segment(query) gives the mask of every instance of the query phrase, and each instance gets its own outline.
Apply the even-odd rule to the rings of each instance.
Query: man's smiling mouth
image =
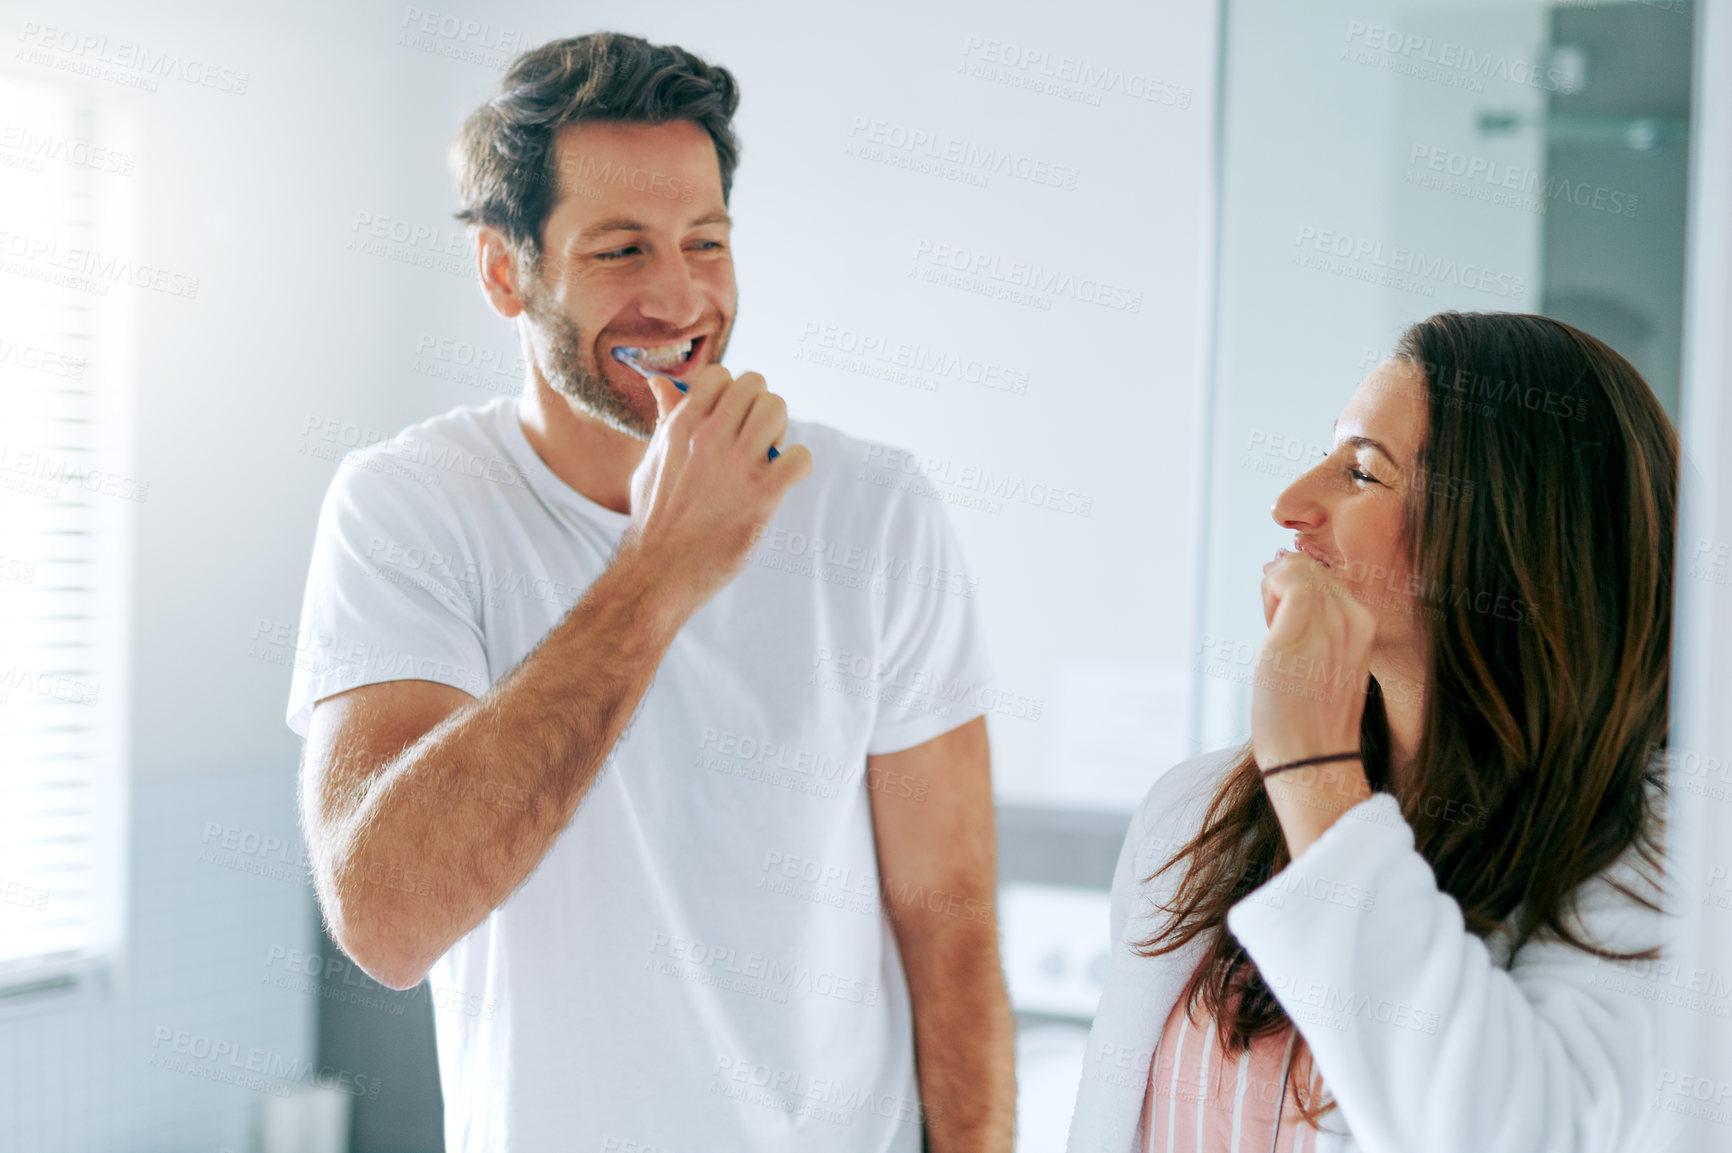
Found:
[[[656,372],[677,375],[681,370],[695,362],[695,355],[705,338],[700,336],[677,343],[635,346],[622,346],[622,350],[646,368]]]

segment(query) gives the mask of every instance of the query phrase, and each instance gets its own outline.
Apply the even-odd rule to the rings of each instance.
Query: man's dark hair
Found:
[[[454,216],[470,225],[491,225],[534,264],[539,264],[542,231],[560,193],[556,134],[567,125],[595,120],[656,125],[679,120],[691,121],[708,132],[716,150],[725,205],[740,151],[731,123],[740,96],[732,74],[675,45],[653,45],[640,38],[606,31],[549,42],[517,57],[505,72],[499,94],[469,116],[451,150],[462,206]]]

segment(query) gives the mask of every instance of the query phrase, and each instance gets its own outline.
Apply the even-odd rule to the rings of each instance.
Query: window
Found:
[[[105,971],[123,942],[126,886],[130,538],[134,512],[149,490],[134,478],[130,458],[133,336],[141,282],[130,258],[135,178],[129,118],[68,88],[0,75],[0,381],[0,1001],[82,984]]]

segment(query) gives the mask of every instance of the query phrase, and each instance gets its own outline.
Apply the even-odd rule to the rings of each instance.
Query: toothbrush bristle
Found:
[[[641,359],[644,355],[644,350],[638,347],[624,346],[615,346],[611,351],[615,359],[628,364],[634,360]]]

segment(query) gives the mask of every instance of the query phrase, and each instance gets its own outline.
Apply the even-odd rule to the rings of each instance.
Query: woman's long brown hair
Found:
[[[1444,312],[1406,330],[1393,354],[1424,374],[1428,420],[1417,470],[1433,482],[1411,485],[1404,536],[1426,648],[1422,737],[1397,798],[1441,890],[1456,899],[1469,932],[1485,937],[1508,922],[1511,953],[1536,935],[1548,934],[1609,961],[1648,958],[1654,953],[1613,953],[1580,935],[1571,915],[1571,894],[1634,846],[1649,884],[1659,885],[1659,827],[1649,787],[1664,785],[1655,751],[1666,743],[1678,444],[1667,416],[1638,371],[1604,343],[1566,324],[1533,314]],[[1146,957],[1169,954],[1201,935],[1210,942],[1181,1002],[1213,1018],[1226,1055],[1290,1026],[1290,1020],[1225,922],[1229,909],[1290,863],[1285,840],[1248,747],[1216,789],[1199,832],[1147,879],[1178,868],[1182,875],[1160,929],[1136,947]],[[1361,750],[1372,789],[1389,792],[1388,732],[1381,685],[1371,679],[1361,729]],[[1289,1072],[1304,1119],[1314,1124],[1334,1106],[1309,1099],[1310,1063],[1302,1043]],[[1652,910],[1656,899],[1619,887]]]

